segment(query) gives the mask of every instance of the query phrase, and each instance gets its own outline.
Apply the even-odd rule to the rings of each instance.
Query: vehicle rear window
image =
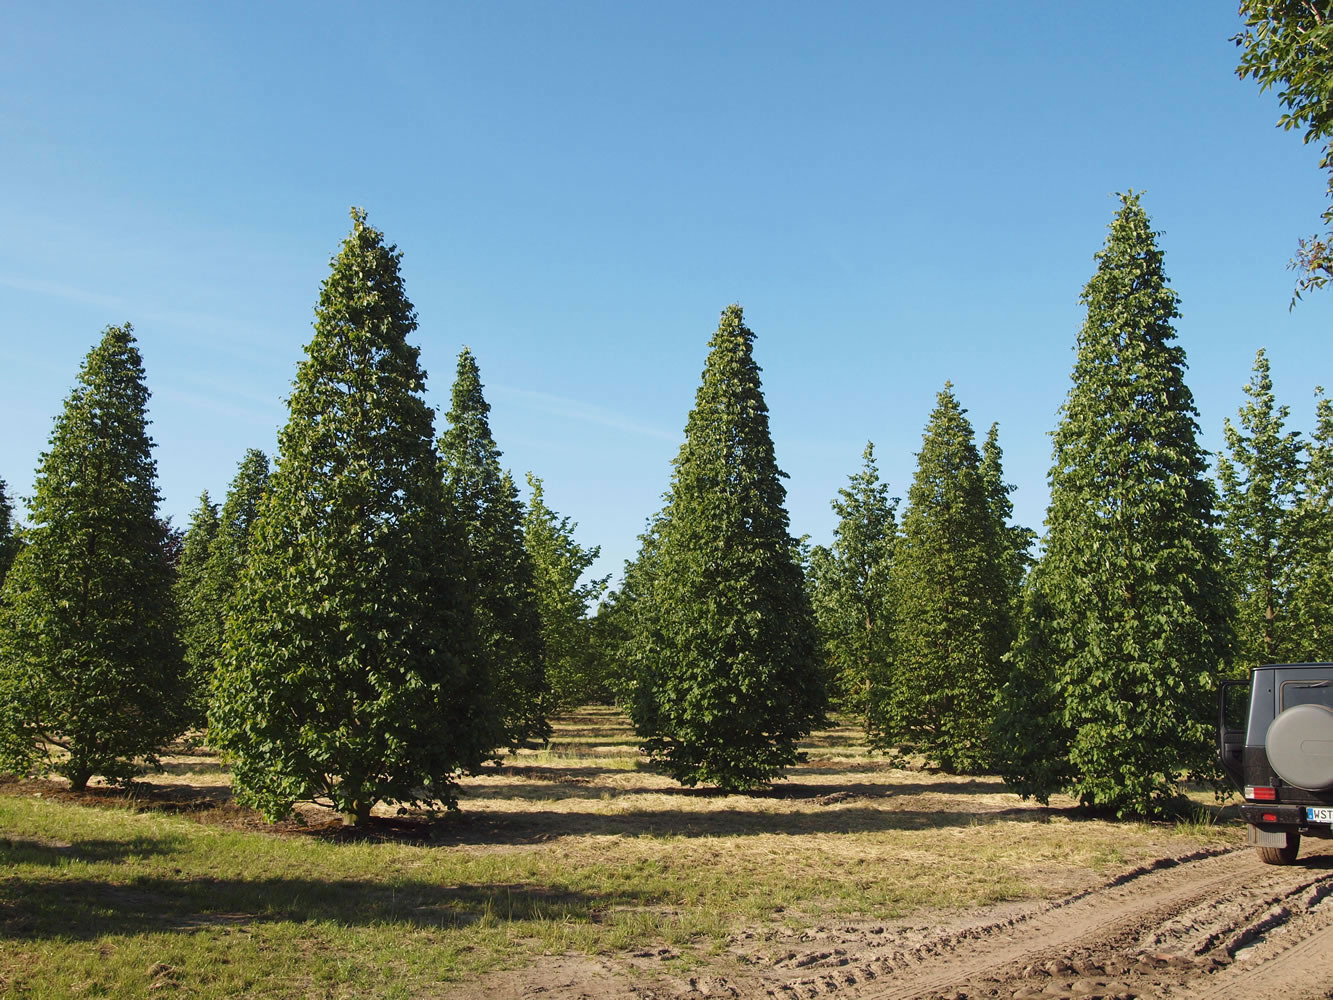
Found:
[[[1307,704],[1315,704],[1333,708],[1333,682],[1325,679],[1315,681],[1287,681],[1281,684],[1281,710],[1298,705]]]

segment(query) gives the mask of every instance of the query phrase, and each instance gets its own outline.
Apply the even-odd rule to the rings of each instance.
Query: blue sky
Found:
[[[1019,522],[1041,527],[1056,412],[1068,388],[1083,288],[1122,189],[1143,190],[1184,315],[1178,324],[1206,447],[1215,451],[1262,345],[1294,428],[1310,429],[1315,385],[1331,382],[1330,292],[1287,310],[1295,276],[1284,267],[1325,206],[1317,150],[1276,128],[1277,98],[1235,77],[1237,16],[1228,3],[956,3],[941,9],[897,3],[535,3],[7,4],[0,12],[0,188],[6,200],[0,254],[0,476],[22,497],[83,357],[107,324],[133,321],[147,367],[164,511],[183,524],[203,488],[220,499],[246,447],[272,452],[321,281],[358,204],[400,249],[433,403],[445,410],[458,350],[468,344],[478,359],[504,464],[543,477],[550,506],[579,522],[579,541],[603,547],[597,572],[618,574],[648,516],[659,507],[720,310],[739,301],[754,332],[794,532],[827,544],[835,522],[829,504],[871,439],[893,493],[905,496],[935,394],[949,379],[980,435],[997,420]]]

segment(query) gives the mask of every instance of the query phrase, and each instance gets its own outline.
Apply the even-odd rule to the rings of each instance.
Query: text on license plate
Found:
[[[1333,807],[1306,807],[1306,818],[1308,822],[1326,823],[1333,824]]]

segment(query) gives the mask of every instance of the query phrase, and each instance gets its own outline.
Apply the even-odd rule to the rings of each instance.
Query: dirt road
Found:
[[[1161,860],[1124,873],[1099,886],[1053,902],[985,908],[944,926],[869,924],[818,927],[798,934],[745,936],[733,942],[725,972],[719,964],[687,978],[663,978],[656,955],[645,951],[633,960],[571,958],[508,974],[473,992],[474,996],[563,1000],[697,1000],[702,997],[851,1000],[1120,998],[1178,998],[1192,1000],[1324,1000],[1333,994],[1333,845],[1307,841],[1296,866],[1263,866],[1249,849],[1221,849]]]
[[[1051,903],[987,913],[947,928],[829,927],[788,940],[767,940],[748,950],[741,941],[736,954],[755,974],[747,982],[705,978],[675,995],[873,1000],[912,1000],[925,997],[978,998],[1130,997],[1235,1000],[1270,997],[1292,1000],[1333,998],[1333,845],[1307,842],[1295,867],[1261,865],[1251,850],[1216,851],[1163,860],[1122,875],[1097,888]]]

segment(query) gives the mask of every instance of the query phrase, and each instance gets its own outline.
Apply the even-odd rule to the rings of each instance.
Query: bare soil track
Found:
[[[1333,996],[1333,845],[1307,844],[1294,867],[1263,866],[1250,849],[1215,849],[1158,861],[1123,873],[1093,889],[1052,902],[981,908],[944,925],[919,923],[819,926],[793,934],[742,935],[731,942],[729,960],[693,977],[664,979],[654,954],[641,952],[636,962],[574,958],[505,974],[469,989],[469,996],[553,1000],[693,1000],[704,997],[850,1000],[1116,998],[1188,998],[1192,1000],[1249,1000],[1264,997],[1306,1000]]]

